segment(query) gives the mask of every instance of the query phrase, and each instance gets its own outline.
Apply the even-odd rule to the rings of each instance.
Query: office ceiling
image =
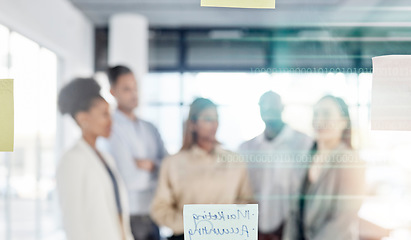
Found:
[[[147,17],[151,27],[171,27],[175,28],[186,27],[254,27],[258,28],[273,27],[332,26],[390,26],[411,27],[411,0],[392,0],[388,1],[382,0],[276,0],[276,10],[248,9],[214,8],[200,7],[200,0],[69,0],[99,27],[106,26],[112,14],[127,12],[140,14]]]

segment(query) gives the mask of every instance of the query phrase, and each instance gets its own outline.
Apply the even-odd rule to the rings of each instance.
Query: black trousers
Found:
[[[184,234],[180,234],[182,235],[174,235],[168,238],[168,240],[184,240]]]
[[[130,223],[133,236],[135,240],[160,240],[159,228],[155,224],[151,219],[149,216],[143,215],[133,215],[131,216],[130,217]]]
[[[259,231],[258,234],[258,239],[261,240],[281,240],[282,238],[284,226],[284,223],[282,223],[276,230],[270,233],[263,233]]]

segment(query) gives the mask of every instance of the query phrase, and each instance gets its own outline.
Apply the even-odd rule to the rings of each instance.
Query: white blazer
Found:
[[[117,209],[113,184],[106,168],[90,145],[82,138],[68,151],[63,156],[58,166],[56,175],[57,183],[57,188],[63,216],[63,223],[68,240],[133,240],[130,228],[129,219],[127,193],[115,166],[114,160],[108,155],[102,154],[104,159],[117,179],[121,202],[122,210],[122,224],[120,220]],[[123,235],[122,231],[124,231],[125,239],[123,239]]]

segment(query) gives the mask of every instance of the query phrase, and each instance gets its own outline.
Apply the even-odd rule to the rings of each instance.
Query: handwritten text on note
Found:
[[[257,240],[258,224],[258,204],[246,204],[242,205],[230,204],[193,204],[193,205],[184,205],[184,236],[185,240],[253,240]]]

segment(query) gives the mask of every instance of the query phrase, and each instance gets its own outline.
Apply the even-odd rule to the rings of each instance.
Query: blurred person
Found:
[[[128,191],[129,201],[131,229],[135,240],[160,240],[159,229],[150,218],[149,213],[150,205],[154,196],[158,178],[158,170],[161,164],[162,159],[167,155],[162,139],[156,127],[149,122],[142,119],[134,113],[139,103],[138,86],[136,78],[130,69],[124,66],[116,66],[109,68],[107,72],[111,88],[110,91],[117,102],[117,108],[113,115],[113,125],[111,134],[108,139],[100,139],[99,145],[102,149],[106,149],[111,153],[115,160],[120,173],[124,180]]]
[[[302,182],[299,195],[292,204],[290,217],[287,222],[284,236],[286,240],[359,240],[359,220],[357,215],[361,205],[364,192],[364,163],[358,157],[351,144],[351,122],[347,104],[340,98],[327,95],[314,105],[313,124],[315,132],[315,143],[310,154],[305,176]]]
[[[302,174],[300,169],[292,166],[286,166],[283,161],[295,161],[295,156],[309,150],[313,143],[312,139],[306,135],[293,129],[282,120],[282,115],[284,107],[280,95],[272,91],[268,91],[261,96],[259,102],[261,119],[265,122],[264,132],[239,146],[239,152],[244,155],[247,162],[251,181],[255,196],[259,204],[259,240],[276,240],[281,238],[284,223],[289,213],[289,202],[288,197],[298,193],[298,186],[299,181],[289,181],[292,179],[300,179]]]
[[[165,159],[161,168],[160,173],[159,183],[151,210],[151,216],[157,224],[171,228],[175,234],[168,239],[177,240],[184,240],[183,209],[184,204],[225,204],[248,203],[252,202],[252,190],[249,183],[247,170],[237,155],[221,148],[216,138],[216,133],[219,125],[218,120],[217,106],[213,102],[208,99],[202,98],[198,98],[191,104],[188,118],[186,122],[182,148],[178,153]],[[239,159],[239,161],[234,163],[228,163],[228,159]]]
[[[73,147],[64,154],[58,165],[56,176],[58,193],[62,211],[64,229],[68,240],[89,240],[93,239],[106,240],[131,240],[132,238],[129,222],[127,192],[115,166],[114,159],[96,149],[96,140],[98,136],[108,137],[110,133],[111,121],[109,105],[100,95],[100,87],[94,79],[76,79],[61,89],[57,103],[62,114],[70,114],[82,131],[82,136]]]

